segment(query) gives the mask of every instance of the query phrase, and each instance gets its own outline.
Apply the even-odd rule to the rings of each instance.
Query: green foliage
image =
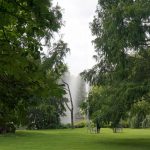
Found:
[[[129,122],[128,120],[122,120],[121,119],[120,124],[122,127],[123,128],[129,128],[130,127]]]
[[[119,123],[120,119],[125,117],[126,113],[132,108],[135,103],[142,99],[150,102],[150,51],[149,46],[150,36],[150,27],[149,23],[150,9],[150,4],[149,0],[142,1],[122,0],[116,0],[112,1],[108,0],[99,0],[97,6],[96,15],[91,25],[92,34],[96,37],[93,41],[95,45],[96,54],[94,57],[98,63],[90,70],[85,70],[82,74],[83,77],[93,85],[103,86],[105,90],[105,100],[109,103],[106,112],[108,111],[110,118],[114,125],[113,126],[117,125]],[[98,108],[101,110],[101,107]]]
[[[58,5],[54,7],[51,0],[39,1],[41,0],[0,0],[0,67],[0,126],[5,126],[5,124],[9,122],[13,122],[19,124],[24,123],[24,119],[27,112],[28,106],[34,106],[38,103],[32,100],[35,98],[39,99],[41,98],[45,99],[49,97],[57,97],[58,99],[62,98],[62,97],[65,92],[62,87],[58,86],[58,80],[62,74],[66,71],[67,68],[65,64],[63,59],[66,55],[69,50],[66,43],[61,40],[56,43],[52,44],[51,40],[54,33],[58,32],[62,24],[62,16],[60,7]],[[49,49],[49,55],[42,57],[43,47],[48,45]]]
[[[68,124],[60,124],[59,129],[70,129],[72,127],[70,123],[66,123]]]
[[[86,127],[86,121],[84,120],[80,120],[82,121],[78,121],[74,122],[74,128],[82,128]],[[72,128],[71,124],[69,123],[67,124],[60,124],[59,127],[61,129],[67,129]]]
[[[53,97],[52,99],[52,97],[48,99],[43,99],[37,100],[36,98],[36,101],[38,101],[36,107],[30,106],[27,111],[26,122],[28,130],[29,129],[46,129],[55,128],[59,128],[60,124],[60,116],[63,116],[65,110],[64,103],[63,99],[57,99]]]
[[[82,121],[78,121],[74,123],[74,127],[77,128],[82,128],[86,127],[86,120],[80,120]]]
[[[129,113],[129,121],[130,125],[132,128],[136,128],[149,127],[149,121],[150,107],[149,102],[147,102],[143,100],[141,101],[140,101],[134,104],[132,108]]]
[[[81,108],[82,109],[83,109],[86,114],[88,110],[89,112],[89,116],[91,121],[92,120],[94,124],[100,124],[101,128],[103,126],[108,126],[109,122],[111,121],[110,118],[109,110],[108,110],[110,102],[106,99],[105,100],[104,88],[99,86],[93,86],[90,91],[88,97],[87,101],[82,103]]]
[[[8,123],[3,126],[0,126],[0,134],[11,133],[15,133],[16,129],[15,125],[11,122]]]
[[[150,126],[150,115],[146,115],[145,119],[142,121],[142,128],[149,128]]]

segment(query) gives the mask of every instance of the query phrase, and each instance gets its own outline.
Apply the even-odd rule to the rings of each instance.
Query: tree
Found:
[[[11,122],[15,123],[22,120],[28,106],[34,105],[34,102],[31,100],[35,97],[47,97],[51,96],[60,97],[64,94],[64,90],[58,85],[57,81],[59,77],[63,74],[66,69],[63,59],[68,51],[67,44],[61,40],[57,43],[52,46],[51,41],[54,33],[59,31],[59,30],[62,25],[62,16],[60,7],[58,5],[54,7],[52,4],[52,1],[46,0],[44,2],[39,0],[33,1],[35,0],[0,0],[0,63],[0,111],[0,127],[2,132],[6,132],[6,128],[7,123]],[[41,54],[44,46],[48,46],[51,48],[49,54],[48,58],[41,58]],[[18,118],[19,115],[22,118]],[[21,112],[22,115],[19,114]]]
[[[114,128],[129,109],[130,110],[134,103],[142,99],[143,98],[149,101],[150,87],[150,51],[150,35],[150,27],[149,23],[150,9],[150,4],[149,0],[144,1],[122,0],[99,0],[97,6],[96,15],[91,25],[92,34],[96,37],[93,41],[95,47],[96,55],[93,57],[97,60],[97,64],[93,68],[82,73],[85,79],[91,82],[91,84],[105,86],[107,97],[111,104],[109,109],[111,113],[111,119],[113,123]]]
[[[89,114],[89,119],[92,120],[95,125],[97,129],[97,133],[101,132],[100,131],[100,128],[107,124],[107,126],[110,122],[110,115],[108,110],[109,106],[110,103],[109,103],[108,99],[105,99],[105,93],[104,95],[105,91],[104,88],[99,86],[93,86],[90,91],[88,95],[87,100],[82,103],[81,107],[86,113],[88,110]]]
[[[134,104],[131,110],[129,111],[128,116],[129,123],[132,128],[137,128],[148,127],[149,125],[150,124],[146,124],[148,123],[144,121],[148,119],[147,118],[150,113],[150,107],[149,102],[144,101],[146,100],[142,100]]]
[[[72,97],[70,89],[69,84],[64,81],[62,81],[65,87],[66,86],[65,90],[69,93],[69,99],[69,100],[68,99],[68,98],[63,98],[65,99],[65,103],[71,114],[71,126],[73,130],[74,126],[74,109]],[[68,100],[69,102],[70,102],[71,106],[68,105]]]
[[[59,99],[55,97],[51,97],[47,99],[35,99],[36,103],[37,103],[36,107],[32,106],[28,107],[27,111],[26,122],[28,129],[44,129],[55,128],[59,128],[60,124],[60,116],[64,115],[65,107],[63,106],[65,106],[63,98]]]

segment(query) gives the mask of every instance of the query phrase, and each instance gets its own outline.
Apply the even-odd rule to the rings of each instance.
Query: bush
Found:
[[[7,133],[15,133],[16,129],[16,128],[13,122],[11,122],[6,125],[7,127]]]
[[[75,122],[74,127],[77,128],[82,128],[86,127],[86,121],[85,120],[81,120],[83,121]]]
[[[145,116],[147,117],[142,121],[142,128],[149,128],[150,126],[150,115]]]
[[[129,122],[126,120],[122,120],[120,124],[121,124],[123,128],[129,128]]]
[[[16,129],[16,128],[13,122],[8,122],[10,123],[5,124],[2,126],[0,126],[0,134],[9,133],[15,133]]]
[[[66,129],[71,128],[71,124],[69,123],[67,124],[62,124],[58,127],[61,129]]]

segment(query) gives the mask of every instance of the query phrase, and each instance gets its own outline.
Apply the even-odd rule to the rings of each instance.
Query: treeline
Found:
[[[37,0],[0,0],[0,133],[11,132],[15,132],[15,125],[21,126],[25,125],[29,127],[36,126],[35,128],[39,129],[44,128],[54,127],[54,124],[60,124],[60,115],[63,115],[65,109],[64,106],[63,96],[65,92],[64,88],[58,84],[58,81],[67,69],[67,67],[64,62],[64,58],[69,50],[66,43],[61,39],[55,43],[51,42],[53,41],[54,34],[59,32],[59,30],[63,24],[62,21],[62,17],[61,8],[57,5],[53,6],[51,0],[43,0],[45,1]],[[45,56],[44,51],[45,49],[49,51]]]
[[[83,104],[84,109],[87,109],[89,106],[89,113],[92,120],[97,124],[111,124],[112,128],[116,128],[119,124],[121,120],[129,120],[131,126],[136,127],[145,127],[150,126],[150,119],[149,117],[150,113],[149,109],[150,103],[150,1],[148,0],[143,1],[123,0],[99,0],[97,7],[96,14],[93,21],[90,26],[92,33],[95,37],[93,41],[95,48],[96,55],[94,57],[98,63],[91,69],[87,70],[81,73],[84,79],[90,83],[92,87],[88,97],[87,103]]]

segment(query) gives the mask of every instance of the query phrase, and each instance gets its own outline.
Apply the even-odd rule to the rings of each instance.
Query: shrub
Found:
[[[129,128],[129,122],[126,120],[122,120],[120,124],[121,124],[123,128]]]
[[[86,127],[86,121],[84,120],[82,120],[78,122],[75,122],[74,127],[77,128],[82,128]]]
[[[62,124],[58,127],[61,129],[66,129],[71,128],[71,124],[69,123],[67,124]]]
[[[147,117],[142,121],[142,128],[149,128],[150,126],[150,115],[145,116]]]

